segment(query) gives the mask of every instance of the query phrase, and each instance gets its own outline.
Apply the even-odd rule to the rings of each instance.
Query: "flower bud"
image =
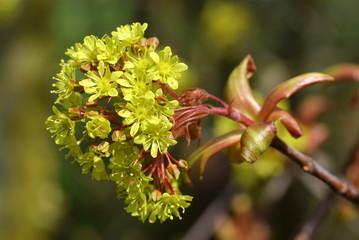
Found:
[[[162,197],[162,193],[158,190],[154,190],[151,195],[153,200],[155,201],[159,201]]]
[[[112,136],[112,140],[115,142],[121,141],[125,141],[126,140],[126,136],[124,132],[120,130],[117,130],[113,132]]]
[[[85,113],[85,116],[90,119],[94,119],[99,117],[100,115],[98,111],[89,111]]]
[[[241,147],[240,154],[240,161],[245,161],[251,163],[255,162],[259,157],[260,155],[264,153],[269,146],[276,135],[277,131],[275,126],[273,122],[263,122],[257,123],[252,125],[245,130],[242,135],[240,142]]]
[[[153,37],[146,40],[146,45],[147,47],[151,47],[152,46],[157,47],[159,43],[159,41],[157,37]]]
[[[188,168],[188,164],[186,160],[180,159],[178,162],[177,166],[182,169],[187,169]]]
[[[164,95],[160,95],[162,96],[155,97],[156,102],[160,105],[163,106],[165,106],[167,104],[168,100],[166,96]]]
[[[68,110],[70,119],[73,120],[80,120],[81,118],[81,111],[80,107],[74,107],[76,108],[71,108]]]
[[[170,177],[174,177],[177,180],[179,178],[180,174],[180,172],[176,164],[171,164],[167,167],[167,171],[170,175]]]

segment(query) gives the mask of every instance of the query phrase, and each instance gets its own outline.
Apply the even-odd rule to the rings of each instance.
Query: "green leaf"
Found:
[[[254,62],[251,56],[246,56],[242,62],[234,69],[230,75],[226,86],[225,93],[227,102],[231,103],[233,107],[238,109],[253,120],[255,119],[260,109],[259,105],[253,96],[252,91],[248,82],[248,79],[252,76],[256,69]]]
[[[203,173],[207,162],[211,157],[222,150],[231,146],[238,143],[240,141],[243,131],[244,130],[238,129],[235,130],[230,132],[219,137],[213,139],[208,142],[199,148],[190,156],[188,160],[189,166],[191,166],[200,158],[199,175],[201,178]]]
[[[256,123],[250,126],[244,131],[240,140],[241,147],[240,151],[239,162],[244,161],[251,163],[256,161],[260,155],[264,153],[271,143],[276,135],[277,131],[275,126],[273,122],[263,122],[259,123]]]

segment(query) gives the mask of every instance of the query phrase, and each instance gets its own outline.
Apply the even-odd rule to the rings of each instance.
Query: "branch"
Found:
[[[306,172],[316,177],[331,187],[333,191],[344,197],[349,200],[359,205],[359,194],[357,190],[350,184],[340,179],[325,169],[312,158],[289,146],[281,140],[279,138],[275,138],[271,145],[271,146],[275,148],[287,156],[295,162]]]
[[[307,240],[311,238],[321,223],[325,218],[328,214],[333,205],[335,205],[337,201],[337,196],[333,193],[329,193],[318,205],[317,207],[305,223],[298,234],[296,236],[295,240]],[[346,172],[347,178],[355,184],[356,183],[355,179],[351,179],[351,175],[348,173],[348,169],[354,168],[355,174],[356,175],[358,169],[357,161],[357,157],[359,153],[359,138],[358,138],[349,154],[349,160],[345,166],[344,165],[343,171]]]

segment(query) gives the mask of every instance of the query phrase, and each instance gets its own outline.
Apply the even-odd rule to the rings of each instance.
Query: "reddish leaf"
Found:
[[[189,166],[192,166],[199,158],[200,160],[199,171],[199,176],[202,177],[204,169],[206,165],[206,164],[211,157],[222,150],[231,146],[239,142],[243,131],[244,130],[238,129],[213,139],[208,142],[199,148],[190,156],[188,160]]]
[[[303,88],[317,83],[333,81],[333,77],[325,74],[319,73],[306,73],[308,74],[303,74],[286,81],[276,87],[267,97],[259,113],[259,121],[266,121],[271,112],[273,112],[277,103],[284,99],[288,98],[295,93]]]
[[[229,77],[225,91],[226,98],[227,102],[231,103],[233,107],[237,108],[246,115],[254,120],[259,111],[260,107],[253,96],[252,91],[248,82],[248,79],[252,76],[256,69],[253,59],[249,56],[246,56],[244,60],[233,70]]]
[[[283,110],[276,108],[276,109],[272,111],[266,119],[266,121],[273,121],[280,120],[281,122],[286,128],[293,137],[297,138],[303,135],[303,133],[302,129],[300,125],[294,117],[289,113]]]

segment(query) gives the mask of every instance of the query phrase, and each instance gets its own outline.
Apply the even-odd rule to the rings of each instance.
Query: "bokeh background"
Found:
[[[112,183],[93,181],[90,176],[81,174],[80,167],[66,160],[46,131],[43,123],[51,113],[51,107],[54,97],[50,93],[53,76],[60,70],[59,63],[66,49],[90,34],[101,36],[109,34],[119,26],[137,21],[149,23],[146,37],[158,36],[162,47],[169,45],[182,61],[189,65],[189,71],[185,75],[183,84],[187,87],[201,87],[218,96],[223,97],[223,88],[232,69],[248,54],[252,55],[259,70],[251,82],[252,86],[264,96],[277,84],[284,80],[304,72],[321,71],[334,64],[344,62],[359,63],[359,0],[293,0],[289,1],[271,0],[106,0],[1,0],[0,9],[0,239],[15,240],[69,239],[73,240],[138,239],[292,239],[318,203],[326,194],[328,188],[310,176],[305,176],[295,164],[273,165],[259,167],[264,178],[257,181],[258,173],[253,173],[249,164],[237,171],[231,170],[224,154],[220,154],[209,162],[203,181],[195,181],[195,189],[185,188],[184,192],[195,196],[192,206],[186,213],[183,220],[156,224],[141,223],[123,210],[124,204],[117,199]],[[347,160],[349,151],[358,133],[358,110],[348,104],[358,85],[351,83],[341,83],[333,87],[315,87],[294,96],[288,106],[294,110],[300,106],[300,99],[319,93],[330,100],[332,113],[321,118],[330,134],[321,149],[313,152],[329,169],[338,172]],[[331,206],[326,217],[313,239],[359,239],[359,224],[356,207],[337,199]],[[214,119],[204,121],[203,142],[225,128],[227,124]]]

